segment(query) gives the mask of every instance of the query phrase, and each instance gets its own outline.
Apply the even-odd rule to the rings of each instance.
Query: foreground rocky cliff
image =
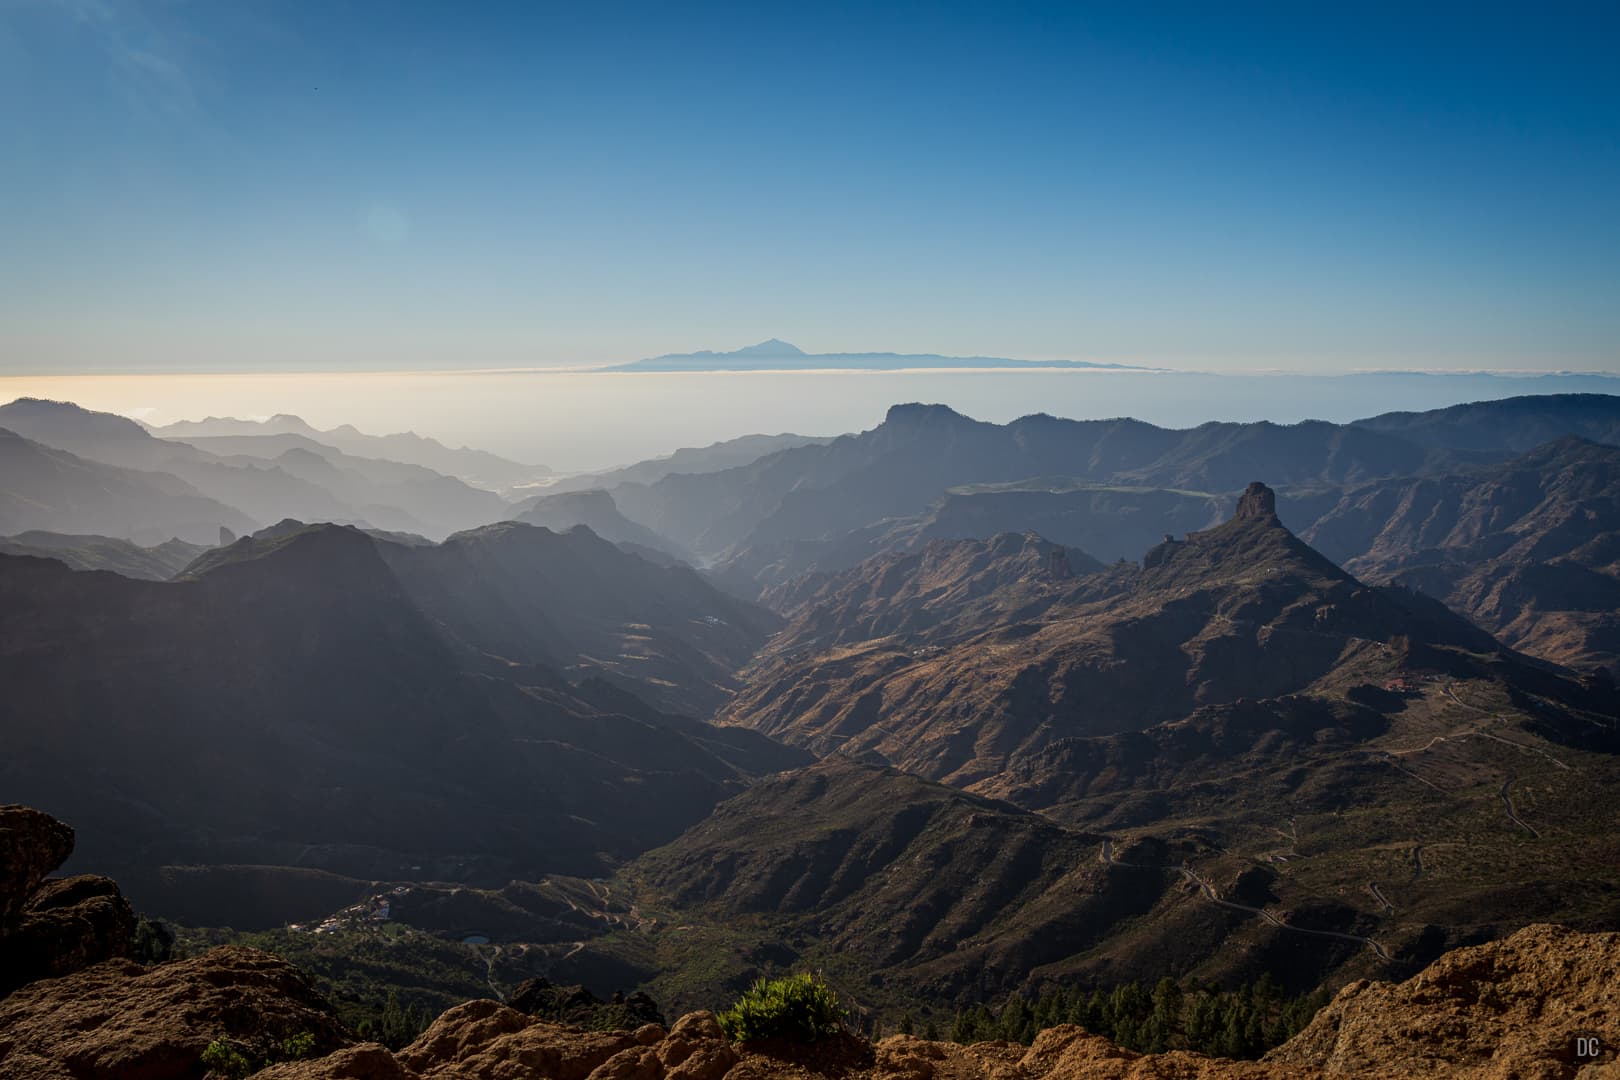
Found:
[[[304,974],[278,958],[250,949],[223,947],[199,957],[145,967],[125,957],[131,917],[115,886],[101,879],[46,879],[72,849],[72,831],[44,815],[19,807],[0,807],[0,954],[6,973],[25,985],[0,998],[0,1080],[161,1080],[258,1072],[275,1080],[423,1080],[458,1077],[564,1080],[805,1080],[1069,1080],[1084,1077],[1307,1077],[1332,1075],[1598,1078],[1620,1076],[1620,933],[1585,934],[1546,924],[1529,927],[1502,941],[1453,951],[1405,983],[1351,983],[1296,1037],[1258,1062],[1227,1061],[1183,1052],[1141,1056],[1072,1025],[1046,1030],[1028,1047],[1004,1042],[961,1046],[896,1035],[875,1044],[847,1035],[808,1046],[728,1042],[711,1013],[691,1013],[669,1027],[648,1023],[631,1031],[592,1032],[539,1019],[494,1000],[470,1001],[446,1011],[419,1038],[398,1052],[354,1040]]]

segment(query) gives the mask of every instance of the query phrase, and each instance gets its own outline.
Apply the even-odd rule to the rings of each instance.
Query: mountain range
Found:
[[[1620,779],[1620,702],[1613,685],[1516,654],[1435,601],[1400,587],[1366,586],[1294,536],[1279,520],[1269,488],[1246,488],[1226,523],[1150,549],[1140,563],[1106,565],[1032,535],[931,543],[917,552],[882,555],[780,603],[790,620],[747,668],[718,721],[812,751],[819,764],[755,780],[668,844],[625,863],[607,883],[567,893],[598,921],[557,934],[554,901],[493,892],[460,891],[455,912],[443,902],[401,909],[400,918],[436,933],[492,935],[507,979],[537,974],[599,987],[631,981],[683,1009],[767,972],[809,966],[832,973],[864,1007],[887,1013],[915,1000],[962,1004],[1047,985],[1112,985],[1166,974],[1231,985],[1266,974],[1297,990],[1414,973],[1448,948],[1490,938],[1539,918],[1598,928],[1620,917],[1606,812]]]
[[[393,930],[496,993],[537,975],[607,991],[637,987],[682,1010],[781,970],[822,969],[871,1015],[972,1006],[1049,986],[1110,987],[1164,976],[1236,987],[1268,974],[1294,993],[1414,974],[1443,953],[1545,920],[1593,931],[1620,923],[1620,861],[1607,811],[1620,787],[1620,696],[1614,681],[1620,402],[1588,396],[1523,399],[1335,424],[1218,423],[1177,431],[1130,420],[978,422],[941,406],[898,405],[872,430],[825,441],[769,436],[639,465],[574,490],[542,488],[520,503],[412,462],[368,457],[303,431],[219,431],[173,442],[111,415],[29,400],[0,408],[7,540],[0,540],[1,795],[84,823],[78,866],[118,872],[141,906],[224,936],[255,929],[296,950],[313,922],[370,964],[367,980],[406,979],[396,959],[378,959],[371,923],[331,914],[388,894]]]

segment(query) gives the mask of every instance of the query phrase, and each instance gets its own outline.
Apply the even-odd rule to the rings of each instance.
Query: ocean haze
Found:
[[[351,423],[368,434],[414,430],[452,446],[469,446],[564,471],[596,470],[752,433],[832,435],[871,428],[896,401],[939,402],[978,419],[1002,422],[1039,411],[1077,419],[1131,416],[1164,426],[1190,427],[1212,420],[1296,422],[1307,418],[1346,422],[1398,408],[1418,410],[1521,394],[1615,392],[1620,381],[1596,374],[1372,373],[1329,376],[1286,374],[1223,375],[1191,372],[1000,370],[969,372],[590,372],[586,371],[273,373],[0,377],[0,401],[29,396],[71,401],[156,424],[211,416],[262,417],[291,412],[321,429]]]

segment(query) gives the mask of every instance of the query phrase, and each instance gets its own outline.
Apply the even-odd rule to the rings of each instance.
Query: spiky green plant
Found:
[[[799,1042],[812,1042],[835,1034],[843,1030],[846,1011],[837,994],[825,980],[811,973],[800,973],[773,979],[761,978],[717,1019],[729,1038],[736,1041],[751,1041],[770,1038],[781,1038]]]

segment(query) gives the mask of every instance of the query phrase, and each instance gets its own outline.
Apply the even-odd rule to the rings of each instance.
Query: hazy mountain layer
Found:
[[[772,453],[801,446],[824,444],[831,441],[831,437],[815,437],[786,433],[775,435],[748,435],[695,448],[681,448],[668,455],[601,472],[561,478],[537,488],[537,498],[556,493],[610,488],[621,483],[653,483],[666,476],[678,473],[692,474],[713,472],[748,464]],[[528,504],[519,504],[525,510]]]
[[[0,537],[0,554],[53,558],[76,570],[108,570],[127,577],[157,581],[166,580],[181,571],[207,549],[204,545],[192,544],[176,539],[145,548],[126,540],[94,535],[78,535],[31,531],[8,537]]]
[[[353,522],[388,530],[417,532],[440,538],[451,532],[502,518],[508,504],[500,497],[420,466],[360,458],[314,443],[280,447],[272,458],[260,455],[280,445],[272,442],[259,453],[242,453],[245,437],[234,437],[219,447],[228,454],[217,454],[184,442],[157,438],[135,422],[115,415],[87,411],[71,404],[21,399],[0,408],[0,426],[10,423],[28,437],[90,459],[173,475],[260,524],[282,520]],[[234,523],[233,531],[252,531]]]
[[[547,495],[528,500],[523,511],[513,515],[514,520],[563,532],[581,524],[606,540],[635,549],[658,552],[671,559],[691,558],[676,545],[620,513],[610,493],[599,489],[588,489]]]
[[[484,451],[467,448],[448,448],[435,440],[409,432],[380,436],[364,434],[349,424],[322,431],[295,416],[279,414],[262,421],[212,417],[199,421],[181,421],[150,429],[159,436],[189,442],[197,438],[278,436],[287,435],[299,436],[359,457],[413,464],[490,488],[514,485],[549,475],[552,471],[543,465],[521,464]]]
[[[489,637],[481,638],[479,598],[447,585],[464,572],[532,594],[553,573],[576,589],[552,593],[548,614],[573,642],[593,620],[603,641],[615,616],[565,605],[594,597],[592,582],[629,582],[655,625],[620,632],[645,638],[651,655],[668,646],[658,629],[666,619],[707,629],[702,608],[681,612],[682,602],[710,595],[729,612],[737,610],[690,574],[651,566],[583,532],[567,538],[514,524],[486,543],[474,536],[440,548],[404,548],[334,525],[238,544],[210,554],[179,581],[159,583],[75,572],[49,560],[0,557],[0,662],[7,691],[0,712],[9,747],[0,766],[0,792],[94,825],[102,843],[83,850],[86,863],[149,873],[169,862],[260,863],[321,867],[364,877],[445,877],[498,882],[551,869],[586,872],[670,838],[736,787],[758,740],[713,736],[605,690],[589,701],[535,656],[497,657],[470,651],[533,625],[503,623],[511,608],[489,612]],[[454,602],[435,602],[434,587],[446,587]]]
[[[0,535],[34,530],[81,535],[98,534],[153,545],[177,537],[191,543],[213,543],[223,525],[235,531],[249,531],[256,523],[241,511],[210,498],[176,476],[108,465],[53,448],[0,428]]]

